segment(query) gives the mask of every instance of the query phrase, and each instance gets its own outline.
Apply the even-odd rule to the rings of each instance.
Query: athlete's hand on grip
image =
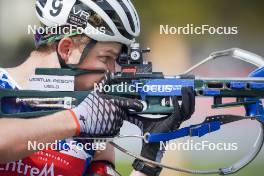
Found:
[[[118,134],[123,123],[123,120],[127,118],[128,113],[128,109],[132,109],[138,111],[142,110],[143,106],[138,100],[131,99],[120,97],[107,95],[98,91],[93,91],[86,97],[84,101],[71,111],[73,116],[75,116],[77,123],[79,133],[91,136],[113,136]],[[104,78],[101,82],[102,86],[107,85],[110,79],[110,74],[108,71]]]

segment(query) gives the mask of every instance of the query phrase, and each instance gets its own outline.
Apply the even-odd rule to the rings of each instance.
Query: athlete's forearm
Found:
[[[55,140],[64,139],[75,135],[77,126],[74,120],[69,112],[65,111],[55,114],[35,119],[0,119],[0,138],[1,136],[0,143],[0,163],[5,163],[11,161],[17,160],[29,155],[36,151],[28,150],[28,142],[30,141],[38,143],[51,143],[55,141]]]

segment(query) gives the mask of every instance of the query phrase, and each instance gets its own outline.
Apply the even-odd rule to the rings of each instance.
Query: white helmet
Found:
[[[73,25],[78,27],[82,27],[84,34],[96,41],[105,41],[118,42],[127,45],[133,44],[135,38],[140,34],[140,21],[137,13],[132,3],[128,0],[36,0],[36,12],[39,19],[45,26],[50,27],[69,25]]]

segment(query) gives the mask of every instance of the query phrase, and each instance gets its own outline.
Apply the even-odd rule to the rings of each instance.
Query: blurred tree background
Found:
[[[207,56],[214,51],[235,47],[247,50],[255,53],[264,56],[264,47],[263,43],[264,39],[264,25],[263,21],[264,17],[264,1],[256,0],[198,0],[168,0],[164,1],[158,0],[132,0],[138,9],[141,20],[141,35],[139,39],[143,47],[152,47],[152,52],[147,58],[153,62],[154,69],[158,71],[162,71],[168,74],[176,74],[180,73]],[[0,0],[0,63],[1,67],[13,67],[23,62],[34,48],[33,36],[27,34],[28,29],[28,25],[38,24],[34,10],[34,0]],[[188,24],[194,24],[194,26],[206,25],[217,26],[234,26],[238,27],[238,35],[230,35],[159,35],[160,25],[181,26],[185,26]],[[217,61],[212,64],[207,65],[198,70],[197,74],[201,74],[205,76],[245,76],[254,68],[242,62],[230,60],[230,58],[226,58],[221,61]],[[205,168],[218,165],[210,157],[203,162],[199,158],[205,155],[200,155],[196,156],[193,152],[186,156],[179,152],[169,152],[164,160],[172,165],[192,166]],[[226,137],[226,134],[233,134],[234,130],[229,129],[228,133],[221,132],[219,136],[214,137],[220,140],[235,140],[243,138],[243,141],[238,141],[241,146],[241,151],[248,151],[242,147],[248,146],[254,137],[245,132],[250,131],[254,134],[255,126],[242,123],[240,131],[236,126],[238,138]],[[262,165],[263,151],[261,157],[244,171],[236,174],[240,176],[249,175],[261,175],[263,171]],[[207,110],[211,102],[207,102],[206,108],[204,103],[198,104],[197,112],[189,123],[202,122],[203,118],[201,111],[211,113]],[[120,169],[125,176],[131,168],[129,162],[131,161],[119,153],[118,160],[122,161]],[[229,152],[216,155],[219,162],[224,157],[230,156],[218,163],[226,165],[231,160],[235,160],[236,156],[241,156],[241,153],[233,156]],[[129,149],[136,151],[140,151],[140,144],[133,141],[120,142]],[[122,133],[134,133],[136,129],[129,124],[125,124]],[[175,175],[174,172],[165,171],[162,175]],[[224,136],[226,138],[218,138]],[[214,136],[211,136],[212,141]],[[199,165],[196,164],[198,160]]]
[[[200,56],[204,56],[213,50],[224,49],[230,47],[239,47],[264,55],[263,46],[262,42],[264,38],[263,33],[264,29],[263,18],[264,14],[263,9],[264,1],[255,0],[251,1],[245,0],[223,0],[219,1],[215,0],[168,0],[164,1],[156,0],[133,0],[139,12],[142,25],[141,24],[142,33],[140,39],[144,46],[151,45],[153,34],[159,33],[159,26],[167,24],[171,26],[186,26],[186,24],[193,24],[197,26],[205,24],[216,26],[237,26],[239,31],[239,35],[188,35],[162,36],[163,41],[172,37],[184,41],[186,44],[191,57],[186,59],[190,59],[194,62]],[[16,65],[22,62],[34,47],[32,36],[27,34],[27,25],[32,24],[38,24],[34,11],[34,0],[23,0],[19,1],[13,0],[0,0],[0,42],[0,62],[2,67]]]

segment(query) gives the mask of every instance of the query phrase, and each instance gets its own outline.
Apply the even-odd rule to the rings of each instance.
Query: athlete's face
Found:
[[[121,50],[122,46],[121,44],[114,42],[97,42],[97,43],[89,52],[89,53],[84,60],[84,61],[77,67],[81,69],[92,70],[108,70],[112,72],[116,71],[115,70],[115,63],[118,56]],[[89,89],[93,87],[95,82],[99,82],[102,79],[103,75],[101,74],[88,74],[84,75],[81,75],[77,77],[76,76],[75,86],[76,90],[85,90]]]

